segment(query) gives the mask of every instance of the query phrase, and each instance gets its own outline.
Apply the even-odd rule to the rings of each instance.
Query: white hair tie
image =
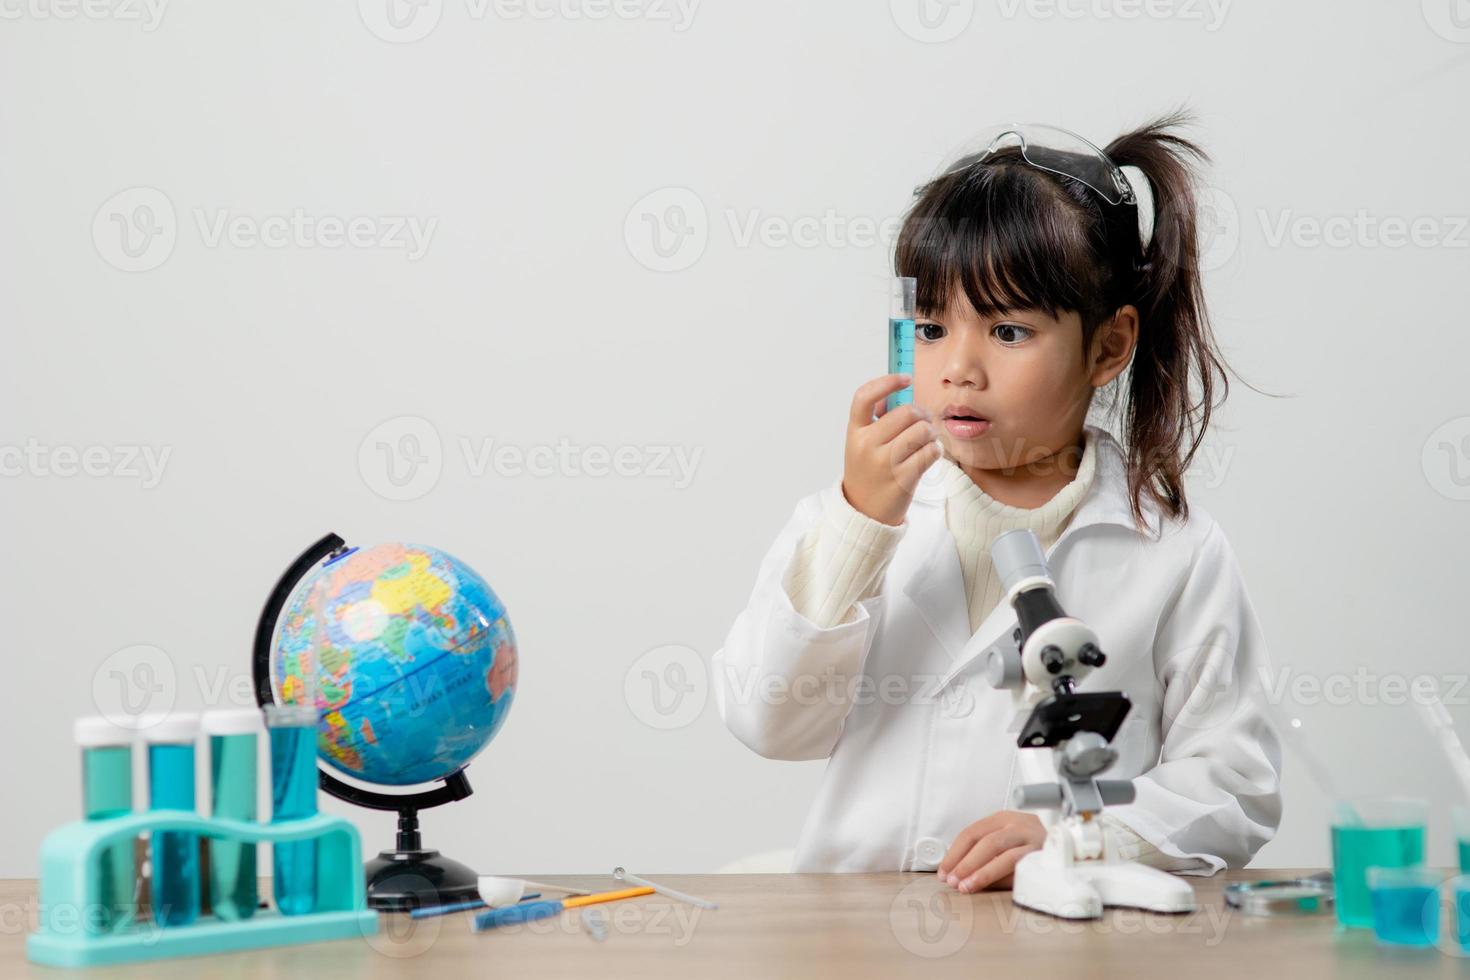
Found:
[[[1150,244],[1155,224],[1154,201],[1148,179],[1137,166],[1126,165],[1119,168],[1133,190],[1137,203],[1140,242],[1145,252]]]

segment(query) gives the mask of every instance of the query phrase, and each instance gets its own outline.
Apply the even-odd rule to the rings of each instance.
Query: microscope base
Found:
[[[1133,862],[1095,861],[1068,862],[1056,851],[1048,848],[1027,854],[1018,862],[1013,879],[1013,901],[1017,905],[1064,919],[1091,919],[1100,917],[1105,907],[1129,907],[1164,913],[1192,912],[1196,906],[1192,889],[1187,882],[1166,872]]]

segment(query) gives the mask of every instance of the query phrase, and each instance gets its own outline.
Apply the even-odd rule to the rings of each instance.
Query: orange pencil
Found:
[[[571,908],[651,894],[655,893],[655,889],[648,887],[635,887],[625,889],[570,898],[562,900],[563,908]]]

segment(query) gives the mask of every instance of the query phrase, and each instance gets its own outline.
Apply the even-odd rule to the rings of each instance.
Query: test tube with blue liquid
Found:
[[[84,818],[88,820],[100,820],[132,813],[132,752],[133,730],[104,717],[79,718],[74,725],[74,737],[82,752]],[[134,900],[136,880],[133,841],[129,839],[108,846],[100,855],[99,879],[99,907],[87,910],[85,925],[89,931],[108,932],[124,927],[135,918]]]
[[[888,373],[913,375],[914,361],[916,299],[916,279],[909,277],[896,277],[892,280],[888,337]],[[891,410],[900,405],[912,403],[912,385],[889,395],[887,399],[887,408]]]
[[[175,714],[140,721],[140,731],[148,749],[148,778],[151,809],[193,810],[195,806],[195,745],[199,728],[199,717],[195,714]],[[200,913],[199,841],[196,833],[181,831],[158,831],[153,833],[151,844],[152,881],[151,902],[154,921],[162,926],[178,926],[193,922]]]
[[[301,819],[317,814],[317,714],[314,690],[308,690],[303,704],[267,705],[264,710],[270,744],[272,796],[272,822]],[[312,840],[277,843],[273,846],[274,891],[277,908],[284,915],[306,914],[315,910],[317,890],[317,842]]]
[[[209,737],[212,816],[245,822],[257,821],[257,761],[261,716],[257,709],[211,711],[203,716],[201,728]],[[252,918],[258,905],[256,844],[229,838],[209,839],[209,893],[211,910],[217,918],[228,921]]]

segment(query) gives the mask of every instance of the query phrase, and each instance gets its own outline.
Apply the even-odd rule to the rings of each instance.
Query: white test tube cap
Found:
[[[201,716],[200,729],[204,734],[213,736],[250,735],[258,734],[263,728],[262,714],[260,709],[222,709],[206,712]]]
[[[197,713],[187,712],[165,713],[139,715],[136,722],[139,735],[145,743],[156,744],[192,743],[199,735],[200,717]]]
[[[111,718],[103,716],[80,717],[75,721],[73,729],[75,742],[83,748],[113,747],[130,745],[134,741],[136,730],[131,724],[121,723]]]

